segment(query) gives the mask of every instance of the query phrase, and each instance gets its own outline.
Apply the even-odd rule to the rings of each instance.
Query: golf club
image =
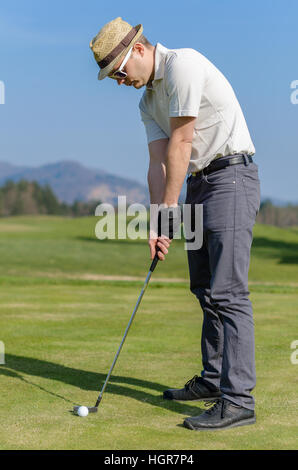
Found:
[[[148,273],[144,284],[128,324],[126,329],[122,340],[114,359],[103,386],[94,407],[88,407],[88,413],[95,413],[98,411],[98,407],[102,399],[103,395],[119,355],[128,333],[141,301],[150,279],[153,272],[159,260],[157,252],[161,249],[157,247],[155,256],[153,260]],[[72,409],[76,414],[80,406],[76,406]]]

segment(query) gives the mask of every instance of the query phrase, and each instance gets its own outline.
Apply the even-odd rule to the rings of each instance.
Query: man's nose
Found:
[[[122,85],[125,81],[125,79],[117,79],[117,81],[118,85]]]

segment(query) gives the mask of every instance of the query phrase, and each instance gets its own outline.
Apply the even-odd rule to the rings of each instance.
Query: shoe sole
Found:
[[[186,420],[183,423],[185,427],[191,430],[200,431],[218,431],[228,429],[235,427],[237,427],[255,424],[256,420],[256,416],[248,419],[239,421],[223,427],[209,428],[201,427],[201,428],[193,426],[191,423]]]

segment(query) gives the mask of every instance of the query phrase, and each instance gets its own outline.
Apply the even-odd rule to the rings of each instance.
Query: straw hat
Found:
[[[129,50],[138,40],[142,34],[143,30],[143,26],[140,24],[134,27],[127,23],[120,17],[117,18],[106,24],[92,40],[90,43],[90,47],[93,51],[94,57],[101,70],[98,75],[98,79],[101,80],[107,77],[117,62],[126,55]]]

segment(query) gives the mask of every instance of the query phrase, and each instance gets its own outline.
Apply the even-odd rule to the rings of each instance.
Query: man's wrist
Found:
[[[169,208],[174,207],[172,208],[178,207],[178,202],[168,201],[166,201],[166,200],[161,203],[159,207],[160,209]]]

